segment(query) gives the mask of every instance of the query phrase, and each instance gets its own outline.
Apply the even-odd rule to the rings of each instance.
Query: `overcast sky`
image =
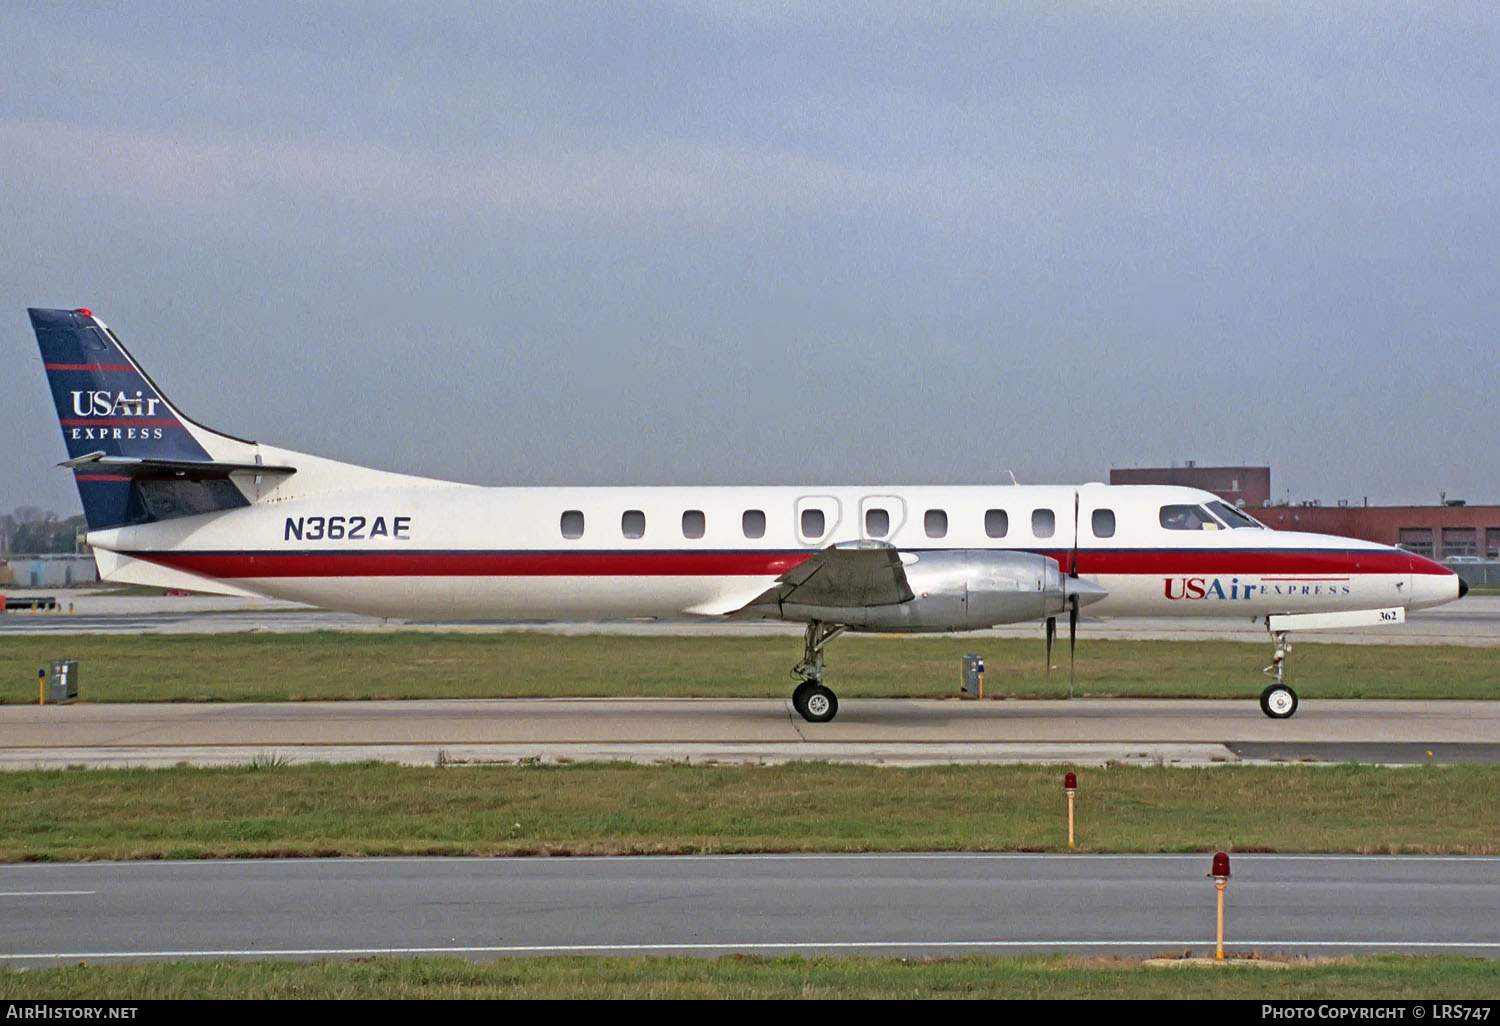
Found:
[[[0,4],[0,353],[0,505],[79,509],[25,308],[89,306],[117,332],[185,414],[233,434],[376,466],[488,484],[974,483],[1103,481],[1112,466],[1269,463],[1277,496],[1381,502],[1500,501],[1500,447],[1495,444],[1500,293],[1500,14],[1492,3],[868,3],[48,3]]]

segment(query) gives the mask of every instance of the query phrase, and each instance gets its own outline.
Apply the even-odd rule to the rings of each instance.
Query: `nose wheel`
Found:
[[[1284,684],[1272,684],[1264,689],[1260,697],[1260,705],[1266,716],[1278,719],[1288,718],[1294,714],[1298,706],[1298,699],[1294,689]]]

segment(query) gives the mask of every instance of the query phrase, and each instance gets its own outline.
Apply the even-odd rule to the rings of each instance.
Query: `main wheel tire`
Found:
[[[1293,689],[1283,684],[1271,684],[1260,695],[1260,705],[1265,715],[1271,718],[1280,719],[1290,718],[1298,708],[1298,698]]]
[[[828,688],[818,683],[808,682],[800,686],[794,693],[793,699],[795,708],[807,721],[817,723],[827,722],[833,719],[837,713],[838,703],[835,694]]]

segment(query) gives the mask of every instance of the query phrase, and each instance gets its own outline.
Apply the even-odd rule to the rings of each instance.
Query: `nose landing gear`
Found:
[[[1290,718],[1296,711],[1299,702],[1295,691],[1285,683],[1285,665],[1291,646],[1287,631],[1272,631],[1271,634],[1274,646],[1273,663],[1262,670],[1276,681],[1264,689],[1260,696],[1260,704],[1265,716],[1278,719]]]

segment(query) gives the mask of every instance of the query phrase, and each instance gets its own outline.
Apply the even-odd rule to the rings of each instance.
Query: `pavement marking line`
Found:
[[[0,898],[8,897],[66,896],[87,895],[94,895],[98,893],[93,890],[59,890],[55,891],[30,891],[0,892]]]
[[[586,953],[704,951],[913,949],[1126,948],[1161,947],[1192,949],[1211,946],[1211,941],[1168,939],[966,941],[870,941],[619,944],[400,947],[342,948],[162,950],[110,952],[51,952],[0,954],[0,962],[51,960],[279,957],[358,957],[481,954],[498,955]],[[1234,946],[1285,949],[1307,948],[1422,949],[1475,949],[1500,951],[1500,941],[1314,941],[1245,939],[1234,941]]]

